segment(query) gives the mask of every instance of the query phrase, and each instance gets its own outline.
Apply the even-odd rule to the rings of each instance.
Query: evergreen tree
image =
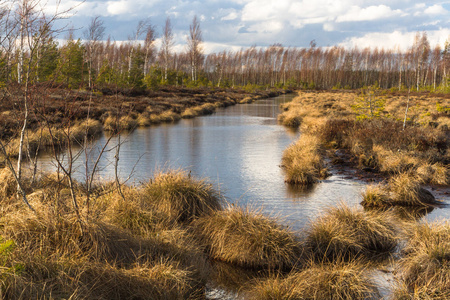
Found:
[[[84,48],[80,40],[74,41],[71,33],[68,40],[67,44],[63,46],[60,50],[60,54],[58,62],[58,80],[66,84],[70,88],[75,88],[80,86],[83,81],[84,67],[84,63],[83,58]]]

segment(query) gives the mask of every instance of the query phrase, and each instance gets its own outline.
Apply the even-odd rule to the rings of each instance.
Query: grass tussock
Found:
[[[384,255],[390,253],[396,249],[398,241],[396,234],[396,229],[391,215],[387,213],[372,213],[361,210],[348,207],[344,205],[328,209],[325,214],[311,224],[306,237],[306,246],[309,251],[311,258],[315,261],[333,261],[340,258],[364,257],[368,259],[373,259]]]
[[[402,206],[418,207],[422,207],[439,204],[439,203],[431,193],[421,186],[421,181],[415,176],[409,173],[404,173],[391,177],[388,181],[387,185],[369,185],[365,192],[363,194],[363,198],[362,205],[368,207]]]
[[[435,203],[435,197],[427,190],[420,186],[420,182],[413,176],[407,173],[403,173],[393,177],[388,181],[389,189],[391,193],[391,197],[393,202],[399,204],[409,206],[424,206]]]
[[[241,266],[253,268],[275,268],[282,269],[291,268],[299,262],[301,251],[300,245],[296,236],[286,228],[278,224],[273,220],[265,216],[258,212],[252,212],[248,209],[239,208],[235,206],[229,206],[225,210],[217,211],[210,215],[202,217],[195,221],[194,225],[194,229],[200,237],[201,243],[207,247],[209,255],[216,260],[222,261]]]
[[[420,223],[412,225],[406,246],[404,250],[405,256],[400,260],[400,264],[398,276],[400,280],[400,284],[396,293],[397,299],[447,299],[450,295],[450,225],[447,221],[440,223]]]
[[[377,290],[375,283],[371,280],[364,264],[357,261],[352,261],[347,263],[337,262],[329,264],[313,264],[301,271],[292,272],[286,276],[278,275],[268,279],[254,283],[247,293],[249,299],[261,300],[266,299],[284,299],[288,300],[307,299],[315,300],[328,299],[337,299],[341,300],[348,299],[378,299],[381,297]]]
[[[185,109],[183,113],[181,114],[181,118],[185,119],[197,117],[197,116],[208,115],[214,113],[217,107],[218,106],[212,103],[205,103],[205,104],[198,106]]]
[[[74,144],[83,144],[86,137],[89,139],[96,136],[102,132],[102,125],[99,121],[92,119],[88,119],[76,122],[71,126],[64,128],[53,127],[53,126],[35,130],[28,130],[25,136],[24,143],[24,153],[29,152],[32,156],[38,151],[44,149],[48,149],[54,146],[58,149],[65,146],[69,141]],[[12,158],[17,158],[19,154],[20,138],[14,138],[5,143],[7,154]]]
[[[298,141],[290,146],[283,152],[282,163],[285,173],[285,181],[293,184],[310,185],[328,176],[328,173],[324,165],[323,159],[320,153],[321,146],[319,138],[313,135],[303,134]]]
[[[184,227],[172,221],[163,212],[155,210],[155,206],[148,201],[146,190],[133,187],[123,187],[123,199],[112,184],[103,188],[97,187],[92,195],[89,218],[83,217],[86,212],[84,188],[76,183],[75,189],[82,216],[80,220],[72,209],[70,192],[65,179],[54,176],[45,176],[37,181],[32,188],[36,191],[28,197],[36,212],[35,214],[13,197],[8,201],[1,201],[0,232],[0,263],[2,283],[1,296],[11,299],[51,299],[55,298],[98,299],[195,299],[202,298],[210,272],[210,266],[204,253],[204,248],[196,242],[193,235]],[[1,174],[10,178],[6,171],[2,170]]]
[[[157,210],[167,215],[172,220],[179,222],[190,222],[196,218],[212,212],[221,208],[221,197],[210,184],[203,179],[197,179],[190,176],[186,171],[180,170],[172,170],[165,173],[157,173],[154,177],[144,188],[145,197],[149,203]]]
[[[202,292],[192,277],[192,272],[183,268],[175,262],[170,261],[138,263],[128,268],[120,268],[113,264],[83,261],[67,261],[59,263],[44,261],[26,261],[25,267],[20,270],[20,274],[12,274],[3,281],[3,296],[8,299],[196,299],[201,298]]]
[[[121,117],[109,116],[105,119],[103,126],[104,130],[109,131],[130,131],[136,128],[138,125],[139,120],[134,118],[130,115],[126,115]]]
[[[279,123],[283,125],[288,127],[297,128],[301,125],[302,121],[302,117],[297,110],[287,110],[278,115],[277,119]]]
[[[429,183],[441,185],[448,185],[450,182],[450,171],[448,166],[438,162],[433,164],[429,163],[423,164],[417,168],[417,174],[421,181],[425,183]]]

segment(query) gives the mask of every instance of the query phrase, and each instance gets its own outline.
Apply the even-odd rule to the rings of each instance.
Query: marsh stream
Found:
[[[122,180],[131,177],[128,182],[137,184],[148,181],[155,171],[182,168],[191,172],[192,176],[205,177],[223,194],[230,203],[262,210],[266,214],[278,217],[294,230],[299,230],[316,217],[326,208],[344,202],[352,206],[360,205],[362,191],[366,183],[345,175],[340,175],[337,169],[331,169],[333,175],[307,191],[298,190],[285,184],[282,170],[280,166],[283,150],[298,138],[300,133],[277,124],[276,118],[280,111],[280,104],[293,100],[294,94],[289,94],[262,100],[250,104],[241,104],[217,110],[213,115],[181,120],[174,124],[166,124],[138,129],[121,137],[123,143],[120,150],[119,175]],[[100,162],[100,168],[97,174],[100,180],[112,180],[114,176],[115,149],[104,152]],[[89,164],[91,167],[108,136],[104,135],[95,141],[90,152]],[[436,208],[425,217],[430,220],[450,217],[450,208]],[[76,178],[82,181],[85,177],[85,153],[81,153],[76,163]],[[40,170],[53,170],[54,166],[51,156],[40,157]],[[448,204],[449,195],[435,195]],[[112,139],[109,144],[111,148],[117,144],[117,139]]]
[[[271,216],[279,217],[279,221],[295,230],[300,230],[317,217],[328,207],[344,202],[353,207],[359,205],[366,183],[351,176],[335,167],[331,166],[332,175],[305,192],[285,184],[283,171],[280,167],[283,150],[298,138],[300,133],[277,124],[276,118],[280,111],[280,104],[291,101],[295,95],[291,94],[263,100],[250,104],[242,104],[216,110],[213,115],[182,120],[174,124],[166,124],[144,128],[139,128],[132,132],[121,136],[122,141],[119,164],[120,178],[124,180],[130,177],[128,184],[139,184],[148,181],[155,172],[181,168],[186,170],[193,176],[204,178],[211,182],[230,203],[241,206],[247,206]],[[242,277],[245,272],[220,264],[216,264],[221,284],[232,288],[220,289],[211,288],[208,299],[235,299],[236,295],[225,290],[239,290],[239,286],[233,288],[234,284],[242,284]],[[87,155],[90,168],[108,137],[104,134],[92,144],[89,156],[82,152],[76,162],[76,179],[83,181],[85,177],[85,164]],[[115,137],[110,142],[109,151],[104,152],[100,160],[100,168],[97,174],[99,180],[114,180],[115,149],[111,149],[118,143]],[[450,207],[443,206],[423,213],[425,220],[450,219]],[[55,170],[51,156],[43,155],[39,162],[41,170]],[[386,288],[383,294],[388,296],[390,275],[383,275],[381,271],[376,277],[381,280],[380,288]],[[436,197],[448,205],[449,201],[449,191],[431,190]]]

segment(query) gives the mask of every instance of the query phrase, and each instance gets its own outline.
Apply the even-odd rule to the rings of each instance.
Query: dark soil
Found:
[[[116,116],[131,115],[132,117],[145,112],[150,115],[170,111],[181,113],[187,108],[201,105],[207,103],[217,103],[221,106],[229,106],[240,102],[246,98],[252,100],[276,96],[290,91],[278,90],[262,90],[254,92],[248,92],[244,90],[236,89],[202,88],[166,87],[155,90],[118,90],[106,89],[101,92],[81,91],[50,87],[43,85],[36,85],[30,89],[28,101],[31,113],[28,126],[32,130],[48,123],[54,126],[66,126],[74,121],[88,118],[96,119],[103,122],[110,115]],[[23,123],[24,106],[23,101],[23,90],[14,86],[0,92],[0,138],[4,139],[17,136]]]

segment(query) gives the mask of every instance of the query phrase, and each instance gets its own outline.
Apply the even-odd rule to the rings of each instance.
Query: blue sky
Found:
[[[178,51],[183,49],[191,22],[195,14],[200,19],[205,51],[212,52],[227,49],[236,50],[254,45],[265,47],[277,42],[287,47],[308,47],[311,40],[315,40],[318,47],[340,45],[347,47],[359,47],[374,46],[389,48],[399,47],[405,49],[411,45],[416,31],[427,31],[431,45],[442,44],[450,37],[450,1],[430,1],[422,2],[407,0],[383,0],[379,1],[345,0],[229,0],[222,1],[214,0],[207,1],[175,0],[87,0],[83,2],[75,0],[62,0],[62,7],[76,7],[76,14],[69,20],[74,28],[81,28],[75,33],[81,37],[83,29],[92,17],[99,15],[105,23],[106,35],[117,41],[123,41],[133,34],[139,20],[149,18],[159,37],[167,15],[171,18]]]

